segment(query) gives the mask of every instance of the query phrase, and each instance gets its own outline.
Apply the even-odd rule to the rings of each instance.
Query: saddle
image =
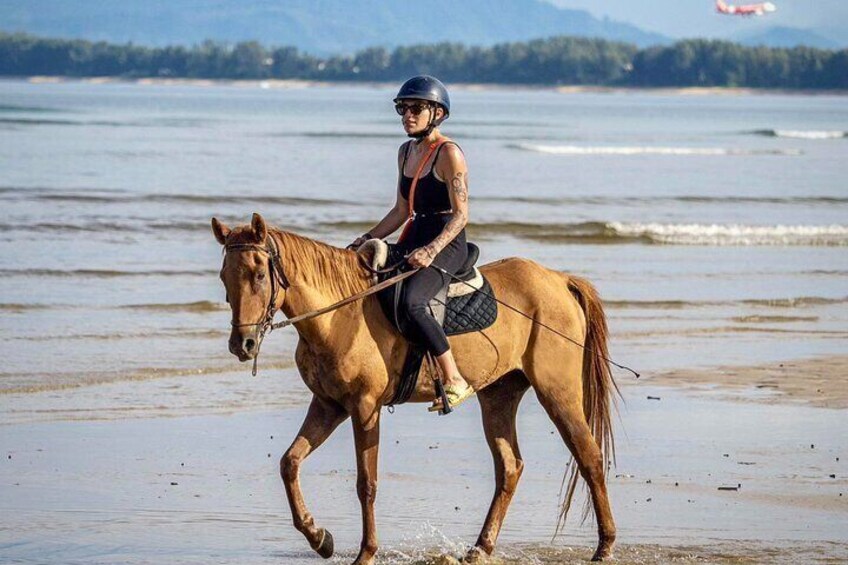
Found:
[[[447,337],[486,329],[496,321],[498,312],[492,287],[475,265],[479,257],[479,248],[469,241],[466,261],[453,278],[448,278],[445,285],[429,303],[429,311],[443,328]],[[388,402],[389,406],[406,402],[415,389],[425,353],[423,346],[412,338],[407,330],[408,321],[400,308],[400,303],[405,281],[402,281],[378,293],[378,299],[387,318],[411,344],[402,370],[400,383],[394,397]],[[382,270],[387,265],[402,264],[398,271],[410,268],[403,260],[402,252],[398,246],[389,244],[379,239],[372,239],[363,244],[357,252],[369,261],[373,270]],[[388,279],[398,272],[376,275],[376,282]]]

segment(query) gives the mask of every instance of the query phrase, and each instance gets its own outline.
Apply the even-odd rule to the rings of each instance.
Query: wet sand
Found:
[[[848,355],[780,362],[753,366],[724,366],[711,369],[671,371],[648,377],[652,384],[679,387],[698,390],[717,386],[732,392],[731,396],[740,400],[770,403],[803,403],[823,408],[848,409]],[[747,394],[753,390],[756,394]]]
[[[30,563],[321,563],[293,528],[278,473],[278,460],[296,432],[306,411],[304,387],[290,371],[267,371],[258,379],[233,374],[218,383],[197,378],[120,383],[32,394],[29,406],[16,406],[16,424],[0,425],[0,497],[4,501],[0,532],[0,561]],[[611,499],[619,528],[619,563],[836,563],[848,560],[848,482],[844,468],[848,450],[848,427],[843,412],[793,404],[741,403],[724,399],[722,390],[685,391],[639,381],[626,383],[618,430],[618,461],[610,476]],[[415,404],[383,416],[378,517],[383,563],[439,563],[442,555],[458,555],[475,540],[493,490],[491,462],[483,437],[477,403],[473,402],[448,418],[437,418]],[[552,543],[560,485],[568,453],[535,398],[529,395],[521,407],[518,427],[526,470],[505,524],[495,563],[581,563],[590,557],[595,533],[591,523],[580,527],[576,510],[563,535]],[[318,523],[334,532],[339,555],[332,563],[350,562],[359,544],[359,517],[350,427],[345,424],[303,467],[303,489]],[[195,405],[187,400],[196,386],[232,387],[218,405]],[[57,403],[63,395],[87,415],[78,420],[71,410],[42,411],[28,421],[24,412]],[[128,397],[155,397],[156,402],[132,411]],[[262,407],[260,398],[288,393],[287,401]],[[1,395],[3,414],[8,413],[13,395]],[[227,406],[232,397],[246,397],[244,403]],[[107,415],[105,420],[92,420],[99,411]],[[173,398],[171,407],[160,394]]]

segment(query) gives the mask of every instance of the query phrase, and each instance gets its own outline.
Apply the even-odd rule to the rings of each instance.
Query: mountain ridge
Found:
[[[266,44],[294,46],[303,51],[318,55],[349,54],[364,48],[378,46],[390,48],[404,45],[429,44],[446,41],[481,46],[562,35],[599,38],[632,43],[638,46],[669,43],[669,38],[626,23],[597,18],[585,11],[558,8],[542,0],[468,0],[458,3],[448,0],[430,0],[425,11],[391,0],[361,0],[355,3],[344,0],[258,0],[248,3],[237,0],[219,0],[212,4],[199,0],[123,0],[119,3],[94,5],[80,0],[29,0],[23,4],[0,4],[0,28],[9,32],[23,32],[44,36],[78,38],[155,46],[196,44],[208,39],[230,42],[253,40]]]

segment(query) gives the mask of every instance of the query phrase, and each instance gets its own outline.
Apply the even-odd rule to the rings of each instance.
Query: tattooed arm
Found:
[[[453,143],[445,145],[440,155],[439,162],[434,164],[437,173],[447,182],[452,209],[451,218],[437,237],[425,247],[428,253],[434,257],[446,247],[462,230],[468,222],[468,171],[463,152]]]

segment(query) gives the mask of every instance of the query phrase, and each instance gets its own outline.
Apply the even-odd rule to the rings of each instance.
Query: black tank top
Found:
[[[415,201],[413,205],[413,211],[417,214],[433,214],[452,211],[452,207],[447,184],[436,177],[434,169],[441,149],[450,142],[458,147],[452,140],[444,143],[437,148],[431,164],[430,171],[419,179],[415,192]],[[409,154],[410,149],[413,142],[408,142],[404,156],[401,172],[400,193],[408,201],[413,179],[412,177],[408,177],[403,173]]]

